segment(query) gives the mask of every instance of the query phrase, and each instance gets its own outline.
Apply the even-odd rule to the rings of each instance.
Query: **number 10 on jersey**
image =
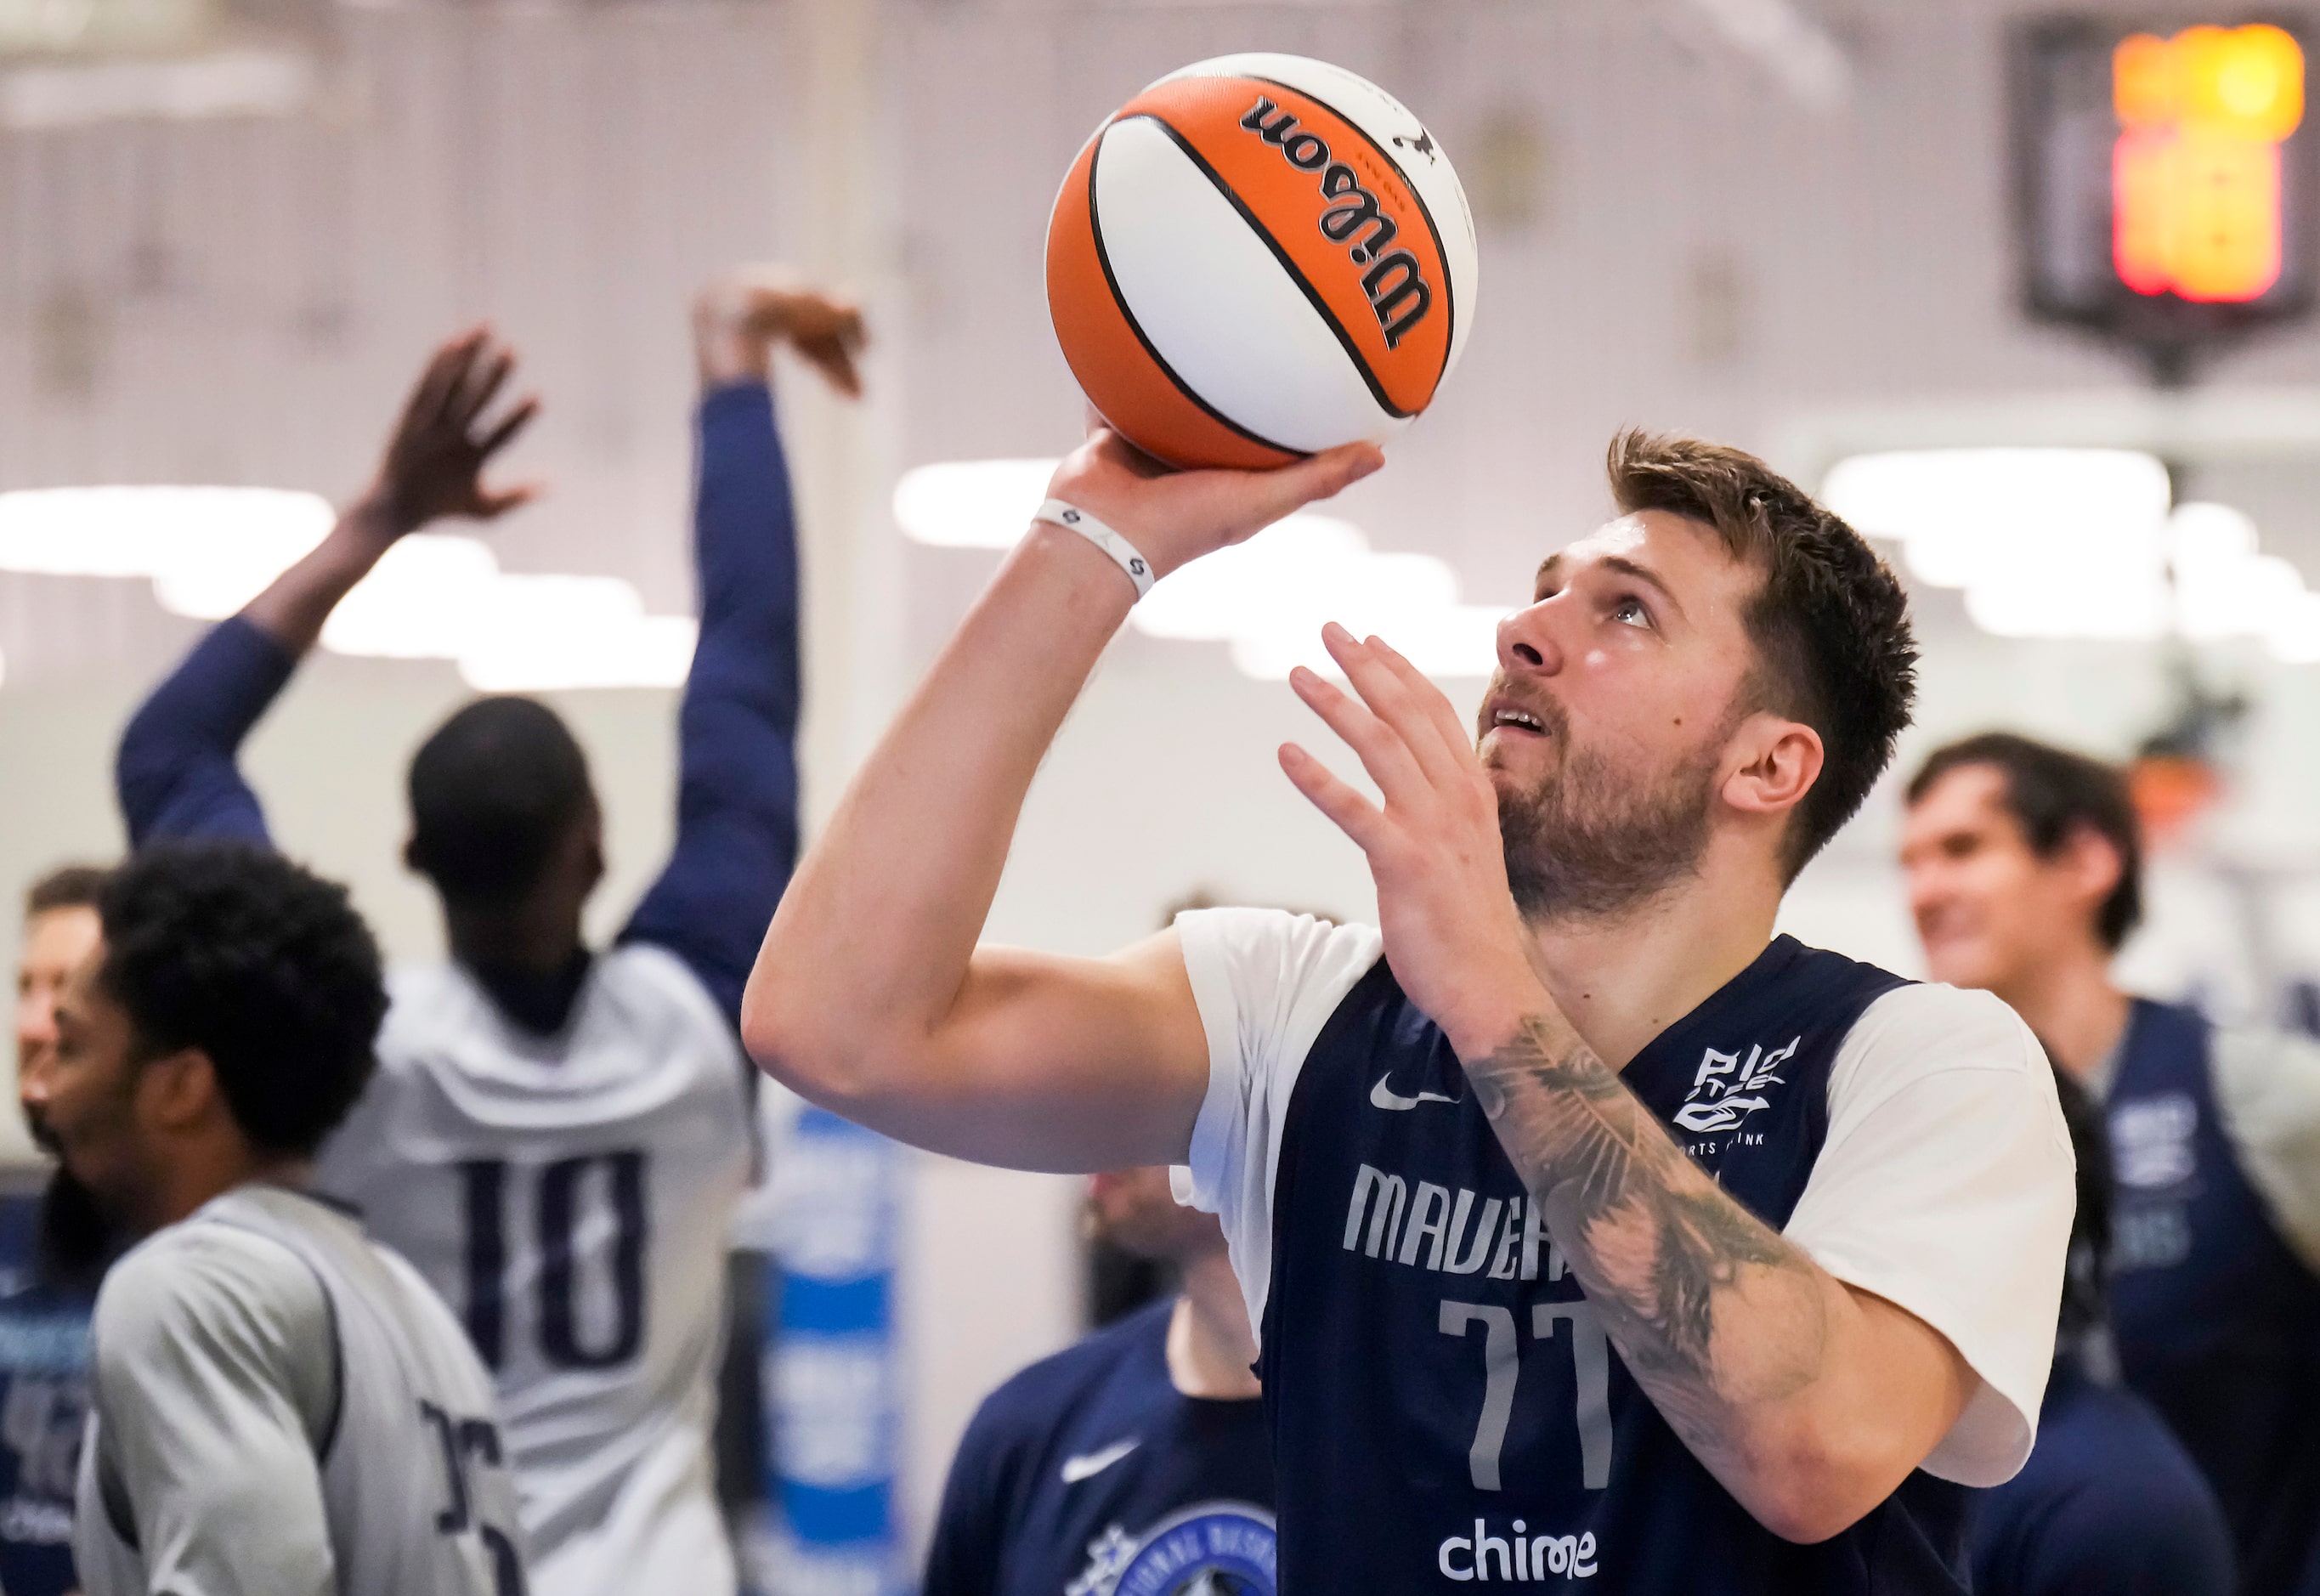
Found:
[[[637,1356],[645,1331],[645,1279],[648,1235],[646,1202],[648,1158],[641,1149],[619,1149],[528,1166],[494,1159],[461,1164],[465,1227],[466,1328],[484,1362],[496,1374],[506,1365],[508,1304],[527,1275],[537,1283],[531,1314],[539,1356],[550,1368],[590,1370],[615,1367]],[[611,1310],[584,1328],[581,1303],[584,1268],[598,1259]]]

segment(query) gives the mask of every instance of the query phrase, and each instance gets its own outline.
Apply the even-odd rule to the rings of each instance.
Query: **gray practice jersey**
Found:
[[[496,1382],[540,1596],[588,1596],[600,1590],[728,1594],[736,1580],[714,1493],[711,1441],[730,1214],[749,1177],[754,1143],[746,1063],[730,1026],[690,969],[661,948],[631,943],[597,959],[563,1033],[544,1038],[511,1025],[468,975],[453,965],[397,973],[373,1085],[324,1151],[320,1185],[359,1206],[370,1229],[412,1260],[461,1319]]]
[[[131,1250],[110,1273],[98,1300],[94,1327],[93,1409],[82,1453],[75,1544],[79,1575],[89,1596],[521,1596],[525,1587],[513,1485],[506,1472],[489,1381],[458,1325],[408,1264],[369,1240],[353,1218],[310,1196],[252,1184],[224,1194]]]

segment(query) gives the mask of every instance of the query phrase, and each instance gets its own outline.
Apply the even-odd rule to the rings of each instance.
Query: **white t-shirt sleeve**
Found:
[[[2007,1481],[2028,1456],[2051,1365],[2068,1239],[2075,1205],[2074,1161],[2048,1064],[2034,1036],[2011,1010],[1992,995],[1930,984],[1899,988],[1871,1003],[1844,1042],[1830,1075],[1828,1138],[1784,1233],[1836,1278],[1896,1303],[1944,1334],[1980,1379],[1959,1419],[1922,1465],[1930,1474],[1974,1487]]]
[[[1278,910],[1222,909],[1183,912],[1174,922],[1210,1048],[1211,1078],[1192,1135],[1190,1164],[1173,1172],[1178,1201],[1219,1215],[1254,1328],[1260,1336],[1271,1265],[1273,1185],[1281,1139],[1294,1085],[1306,1056],[1332,1012],[1382,953],[1382,937],[1373,927],[1338,925]]]
[[[2261,1195],[2283,1237],[2309,1266],[2320,1271],[2320,1041],[2277,1031],[2232,1029],[2216,1031],[2212,1046],[2212,1072],[2220,1118],[2247,1176]]]
[[[318,1455],[337,1399],[336,1334],[322,1284],[297,1256],[275,1242],[220,1225],[196,1223],[163,1232],[122,1260],[109,1274],[96,1305],[93,1336],[97,1469],[117,1490],[131,1518],[150,1590],[186,1596],[224,1596],[260,1591],[285,1596],[335,1596],[338,1576],[322,1501]]]

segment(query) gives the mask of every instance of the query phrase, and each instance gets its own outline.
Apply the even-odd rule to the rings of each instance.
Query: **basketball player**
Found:
[[[410,1258],[456,1309],[497,1382],[540,1591],[551,1596],[636,1590],[731,1592],[737,1575],[714,1489],[711,1444],[730,1213],[751,1173],[753,1111],[735,1025],[748,961],[795,854],[798,588],[791,507],[766,381],[771,348],[785,342],[852,394],[860,317],[839,301],[759,270],[719,282],[698,302],[695,340],[702,384],[696,537],[703,621],[681,714],[678,837],[671,861],[608,951],[583,944],[582,909],[603,873],[601,817],[581,748],[555,712],[530,698],[485,698],[467,705],[428,738],[411,762],[409,862],[441,896],[450,962],[397,974],[376,1081],[322,1157],[322,1187],[361,1206],[376,1233]],[[189,834],[265,835],[258,804],[234,766],[234,748],[283,686],[338,602],[398,539],[443,514],[493,518],[524,502],[526,490],[486,487],[483,469],[531,415],[530,400],[492,416],[512,357],[478,332],[440,350],[409,404],[376,485],[320,548],[206,639],[130,724],[120,752],[120,791],[135,840]]]
[[[2108,1327],[2105,1260],[2111,1247],[2111,1173],[2101,1113],[2075,1079],[2056,1065],[2056,1084],[2076,1158],[2077,1196],[2054,1365],[2043,1402],[2036,1446],[2021,1473],[1983,1494],[1976,1506],[1971,1547],[1975,1596],[2234,1596],[2235,1584],[2229,1528],[2211,1489],[2153,1408],[2118,1384]]]
[[[20,1106],[32,1141],[52,1155],[56,1151],[25,1086],[46,1068],[56,1043],[55,1005],[68,976],[100,938],[97,903],[105,875],[100,867],[69,864],[48,873],[28,891],[19,972],[17,1017],[17,1074]],[[43,1288],[70,1297],[91,1298],[114,1243],[88,1194],[61,1165],[53,1168],[39,1208],[36,1268]]]
[[[1964,1488],[2006,1479],[2027,1455],[2050,1358],[2071,1202],[2071,1164],[2048,1071],[2021,1021],[1988,995],[1917,985],[1772,934],[1785,884],[1862,802],[1908,715],[1915,654],[1899,586],[1858,537],[1752,458],[1715,445],[1629,433],[1609,451],[1617,519],[1545,561],[1530,602],[1504,622],[1477,745],[1440,694],[1382,641],[1324,631],[1351,691],[1300,670],[1292,686],[1362,757],[1382,806],[1291,745],[1283,769],[1368,855],[1382,930],[1257,911],[1213,910],[1108,960],[975,947],[1027,784],[1085,676],[1139,592],[1128,561],[1162,576],[1365,475],[1379,455],[1350,445],[1269,474],[1163,473],[1100,431],[1050,483],[1051,499],[869,762],[782,902],[753,975],[744,1033],[759,1059],[804,1094],[904,1138],[983,1161],[1049,1169],[1186,1162],[1194,1202],[1219,1214],[1255,1326],[1276,1466],[1283,1588],[1416,1591],[1491,1579],[1630,1592],[1962,1591]]]
[[[1911,783],[1902,857],[1928,966],[1938,978],[1996,992],[2025,1017],[2107,1111],[2116,1177],[2111,1309],[2125,1381],[2157,1407],[2208,1477],[2233,1526],[2243,1589],[2255,1596],[2320,1590],[2320,1437],[2306,1417],[2320,1406],[2320,1046],[2276,1033],[2212,1028],[2194,1011],[2128,996],[2110,978],[2111,957],[2141,916],[2140,832],[2124,779],[2107,765],[2010,734],[1988,734],[1937,749]]]
[[[1102,1173],[1091,1178],[1088,1208],[1093,1238],[1180,1270],[1183,1290],[1022,1371],[986,1400],[967,1429],[950,1470],[921,1596],[1077,1596],[1152,1588],[1273,1595],[1276,1589],[1271,1454],[1252,1366],[1257,1350],[1217,1220],[1175,1204],[1165,1166]]]
[[[262,1591],[287,1596],[519,1596],[524,1583],[515,1508],[486,1374],[439,1298],[402,1259],[370,1241],[354,1218],[305,1192],[314,1150],[363,1089],[385,1001],[376,944],[340,889],[259,848],[214,843],[153,848],[119,868],[104,888],[102,944],[77,967],[60,1002],[55,1057],[28,1088],[68,1165],[122,1232],[145,1238],[110,1270],[95,1309],[93,1415],[82,1452],[75,1543],[79,1573],[92,1596]]]
[[[69,864],[47,873],[27,891],[19,964],[16,1015],[17,1072],[20,1084],[44,1066],[56,1040],[54,1006],[68,977],[100,938],[96,901],[104,877],[101,867]]]
[[[0,1294],[0,1589],[14,1596],[58,1596],[78,1588],[71,1559],[74,1491],[87,1398],[88,1325],[104,1252],[103,1229],[80,1187],[59,1167],[37,1202],[8,1201],[10,1224],[9,1250],[33,1265]],[[27,892],[19,966],[16,1029],[18,1091],[30,1132],[45,1148],[50,1140],[27,1096],[26,1083],[45,1074],[57,1045],[57,1003],[68,977],[101,939],[97,903],[105,874],[95,866],[68,864],[40,877]]]

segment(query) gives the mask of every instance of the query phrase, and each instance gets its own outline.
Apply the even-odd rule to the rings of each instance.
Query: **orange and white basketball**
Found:
[[[1414,114],[1366,79],[1317,59],[1250,52],[1200,62],[1154,83],[1111,117],[1081,151],[1056,202],[1047,237],[1049,311],[1065,357],[1087,396],[1111,426],[1150,453],[1178,466],[1270,467],[1350,440],[1384,441],[1427,407],[1458,359],[1472,323],[1478,255],[1466,199],[1446,157]]]

